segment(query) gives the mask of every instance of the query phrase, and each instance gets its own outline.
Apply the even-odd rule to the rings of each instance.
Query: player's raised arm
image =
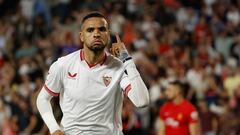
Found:
[[[144,83],[132,59],[129,55],[127,50],[125,47],[124,43],[123,43],[118,35],[116,35],[116,38],[117,42],[112,44],[112,48],[111,49],[112,53],[120,59],[124,64],[125,68],[127,72],[127,78],[128,78],[130,83],[126,90],[124,90],[128,92],[125,92],[130,99],[136,107],[143,107],[148,105],[149,103],[149,94],[145,84]]]

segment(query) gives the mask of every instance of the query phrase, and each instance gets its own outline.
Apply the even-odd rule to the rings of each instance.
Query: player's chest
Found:
[[[121,74],[119,71],[115,70],[108,69],[104,69],[97,71],[92,71],[87,69],[81,68],[73,68],[66,71],[66,75],[63,85],[64,83],[64,92],[73,98],[79,99],[80,98],[101,98],[105,95],[113,93],[116,88],[120,78]]]
[[[180,108],[169,108],[163,113],[164,117],[164,121],[167,126],[175,127],[179,127],[179,126],[187,123],[188,116],[187,115],[186,111],[184,109]]]

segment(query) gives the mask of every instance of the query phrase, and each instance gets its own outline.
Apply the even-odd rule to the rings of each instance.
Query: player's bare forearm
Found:
[[[160,120],[160,125],[159,123],[160,127],[159,128],[158,135],[165,135],[165,127],[164,122],[161,118]]]
[[[201,133],[200,134],[199,124],[197,123],[191,123],[189,126],[190,135],[200,135]]]

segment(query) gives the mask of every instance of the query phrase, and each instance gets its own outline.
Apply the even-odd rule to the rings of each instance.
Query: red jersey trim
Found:
[[[131,84],[127,85],[127,86],[124,91],[127,96],[128,94],[131,89]]]
[[[55,96],[59,96],[59,93],[56,93],[49,89],[46,85],[45,83],[44,87],[47,92],[51,95],[57,97]]]
[[[82,52],[84,51],[80,50],[80,60],[82,61],[83,60],[83,56]]]
[[[107,57],[106,53],[105,53],[102,59],[98,62],[94,64],[91,64],[86,61],[87,65],[88,63],[89,68],[91,68],[99,64],[102,65],[105,63]],[[85,60],[84,57],[84,51],[82,50],[80,50],[80,57],[81,61]]]

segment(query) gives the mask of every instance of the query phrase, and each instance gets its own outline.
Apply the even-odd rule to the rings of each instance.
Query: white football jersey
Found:
[[[131,88],[130,82],[126,73],[122,62],[110,54],[105,53],[103,60],[99,63],[95,65],[91,65],[87,63],[84,59],[84,50],[80,50],[60,58],[55,62],[51,65],[45,84],[45,88],[51,95],[56,96],[60,95],[60,106],[63,113],[63,117],[61,123],[62,128],[66,135],[76,135],[122,135],[122,125],[121,114],[122,110],[123,94],[125,93],[127,94]]]

